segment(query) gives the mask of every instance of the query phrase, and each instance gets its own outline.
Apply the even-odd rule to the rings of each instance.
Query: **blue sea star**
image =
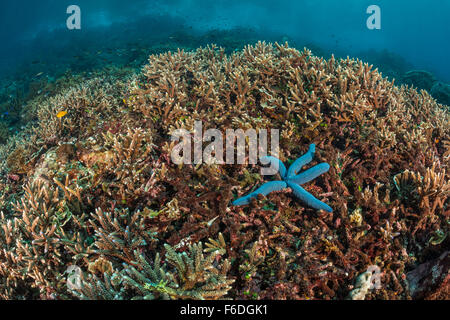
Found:
[[[321,163],[301,173],[299,173],[302,167],[312,161],[315,151],[315,145],[311,144],[307,153],[303,155],[293,162],[287,171],[284,164],[278,159],[272,156],[268,156],[261,158],[261,161],[267,162],[278,167],[278,171],[283,181],[273,181],[265,183],[257,189],[246,196],[239,198],[232,202],[233,205],[244,205],[249,204],[251,198],[256,198],[259,193],[265,196],[272,192],[279,191],[288,187],[292,189],[294,195],[309,206],[318,210],[324,210],[329,212],[333,211],[331,207],[316,198],[300,186],[305,183],[311,181],[320,175],[328,171],[330,167],[328,163]]]

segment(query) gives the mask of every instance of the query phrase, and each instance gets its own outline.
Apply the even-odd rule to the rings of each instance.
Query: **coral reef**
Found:
[[[401,79],[403,83],[413,86],[417,88],[426,90],[430,92],[433,85],[436,81],[436,79],[434,75],[427,71],[423,70],[412,70],[405,73],[404,74]]]
[[[2,144],[6,143],[7,140],[9,135],[9,131],[8,127],[6,123],[0,122],[0,144]]]
[[[413,70],[405,73],[399,77],[400,81],[404,84],[413,86],[419,89],[427,90],[431,95],[435,99],[440,103],[445,105],[450,106],[450,85],[436,80],[434,75],[427,71],[421,70]]]
[[[410,299],[416,297],[407,274],[421,265],[440,257],[449,247],[449,206],[450,114],[447,107],[438,103],[425,91],[406,86],[396,86],[367,64],[355,59],[319,59],[306,49],[301,52],[286,45],[260,42],[230,54],[213,45],[190,52],[181,50],[153,55],[139,73],[107,70],[56,88],[53,93],[27,100],[27,125],[0,146],[0,299],[346,299],[355,288],[357,278],[372,266],[380,268],[380,288],[364,291],[364,299]],[[271,193],[253,200],[251,206],[229,206],[241,194],[249,194],[254,186],[264,182],[257,166],[248,164],[173,164],[170,157],[174,144],[170,137],[174,130],[181,128],[191,131],[196,120],[201,120],[205,127],[220,129],[276,128],[280,130],[280,161],[297,158],[306,152],[304,146],[315,144],[320,150],[311,161],[312,168],[322,162],[330,163],[328,172],[304,185],[305,191],[327,201],[333,211],[320,211],[301,205],[285,192]],[[426,295],[448,300],[448,294],[436,284]],[[309,180],[311,171],[306,170],[297,182]],[[62,111],[68,112],[62,117],[56,116]]]
[[[415,269],[407,273],[407,277],[409,284],[412,297],[416,299],[448,299],[450,292],[450,258],[449,251],[446,251],[438,258],[420,265]]]
[[[430,94],[437,100],[443,104],[450,106],[450,85],[438,81],[436,82],[435,82],[430,91]]]
[[[83,299],[113,299],[123,298],[123,291],[127,291],[127,295],[134,299],[219,299],[226,295],[235,280],[226,278],[231,265],[225,258],[219,266],[214,266],[212,262],[222,255],[215,251],[211,252],[205,259],[201,242],[190,246],[188,256],[185,252],[178,253],[169,245],[165,244],[166,254],[166,261],[173,266],[175,272],[167,271],[165,264],[161,265],[161,260],[159,254],[156,255],[153,266],[146,260],[144,256],[135,251],[135,260],[119,273],[114,273],[114,280],[108,276],[113,272],[104,272],[104,282],[100,281],[95,275],[82,283],[79,289],[74,290],[75,295]],[[119,291],[113,285],[122,287]]]

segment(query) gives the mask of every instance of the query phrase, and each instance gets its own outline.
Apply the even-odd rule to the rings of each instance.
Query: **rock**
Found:
[[[429,92],[436,81],[436,79],[433,74],[429,72],[421,70],[413,70],[408,72],[407,72],[403,75],[402,80],[403,83],[413,86],[419,89],[423,89],[428,91]]]
[[[444,104],[448,106],[450,106],[450,85],[440,82],[436,82],[432,87],[430,93],[439,103]]]
[[[449,269],[450,265],[450,251],[446,251],[437,259],[421,264],[415,269],[407,273],[407,280],[409,284],[409,288],[410,294],[413,299],[443,299],[447,300],[450,299],[450,273]]]

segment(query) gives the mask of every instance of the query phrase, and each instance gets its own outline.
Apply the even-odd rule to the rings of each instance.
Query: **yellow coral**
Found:
[[[100,257],[93,262],[89,263],[88,268],[89,271],[94,274],[96,273],[100,273],[101,275],[105,274],[103,273],[112,274],[113,270],[113,267],[111,262],[107,260],[103,257]]]

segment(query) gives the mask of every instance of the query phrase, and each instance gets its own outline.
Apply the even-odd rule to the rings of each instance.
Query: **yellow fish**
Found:
[[[67,111],[62,111],[58,112],[56,116],[59,118],[60,118],[64,117],[67,113]]]

